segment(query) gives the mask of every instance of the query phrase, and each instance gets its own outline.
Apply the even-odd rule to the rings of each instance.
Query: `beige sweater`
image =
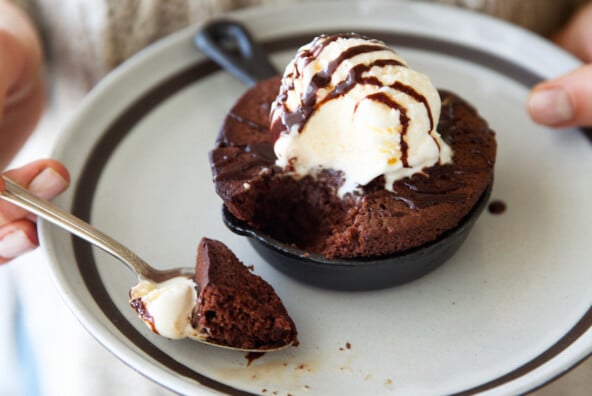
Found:
[[[71,94],[77,95],[86,92],[103,76],[134,53],[161,37],[181,28],[229,10],[260,4],[297,2],[306,0],[114,0],[12,0],[21,4],[36,20],[45,42],[48,57],[56,67],[60,81],[65,81]],[[549,35],[561,26],[575,9],[588,0],[427,0],[456,5],[487,13],[518,24],[542,35]]]

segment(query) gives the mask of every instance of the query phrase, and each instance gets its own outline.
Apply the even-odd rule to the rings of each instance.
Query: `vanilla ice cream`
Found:
[[[277,158],[276,164],[287,170],[296,178],[314,174],[321,169],[331,169],[343,172],[344,182],[339,191],[340,195],[352,192],[381,175],[385,177],[385,189],[392,190],[393,182],[439,163],[443,164],[452,162],[452,151],[437,131],[441,103],[438,92],[427,76],[409,68],[404,60],[382,42],[354,34],[319,36],[298,50],[296,56],[288,65],[284,73],[279,94],[272,106],[270,115],[271,131],[275,139],[274,148]]]
[[[162,336],[173,339],[178,339],[187,337],[200,339],[198,332],[191,324],[191,318],[197,302],[197,285],[193,280],[185,277],[176,277],[160,283],[156,283],[148,280],[143,280],[131,289],[130,294],[131,304],[141,318],[152,331]]]

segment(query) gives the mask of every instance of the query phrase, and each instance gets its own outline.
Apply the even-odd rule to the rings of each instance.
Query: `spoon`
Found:
[[[177,277],[194,278],[193,268],[179,268],[167,270],[159,270],[151,266],[128,248],[104,233],[70,213],[65,211],[49,201],[39,198],[4,175],[5,190],[0,193],[0,198],[24,209],[62,228],[107,252],[122,262],[137,275],[139,281],[148,280],[158,283]]]
[[[125,246],[111,237],[70,213],[50,202],[34,195],[7,177],[2,176],[6,188],[0,192],[0,198],[24,209],[64,229],[108,253],[123,263],[136,274],[139,282],[145,281],[159,283],[177,278],[194,279],[194,268],[177,268],[166,270],[161,270],[154,268]],[[248,352],[268,352],[283,349],[292,344],[288,344],[273,348],[252,349],[235,347],[211,342],[207,334],[202,332],[198,329],[191,334],[190,338],[206,344],[227,349]]]

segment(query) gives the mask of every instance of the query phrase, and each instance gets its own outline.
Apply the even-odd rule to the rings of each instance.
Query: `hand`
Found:
[[[36,247],[38,242],[35,217],[24,210],[0,199],[0,264],[5,263]],[[39,160],[17,169],[7,171],[4,175],[44,199],[52,199],[66,189],[69,183],[69,174],[65,167],[57,161],[49,160]],[[4,190],[4,182],[0,177],[0,191]]]
[[[588,3],[580,9],[562,31],[558,33],[554,39],[556,43],[574,54],[587,64],[559,78],[543,82],[533,88],[527,101],[527,108],[532,118],[535,122],[553,127],[586,126],[592,126],[592,1]]]

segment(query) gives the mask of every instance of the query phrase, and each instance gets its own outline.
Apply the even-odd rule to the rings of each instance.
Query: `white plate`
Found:
[[[221,239],[275,287],[298,326],[302,345],[282,352],[265,355],[248,366],[244,354],[216,349],[190,341],[171,341],[152,334],[128,307],[128,291],[135,278],[113,259],[43,222],[41,239],[61,292],[81,322],[101,343],[129,365],[166,387],[185,395],[211,392],[281,394],[387,394],[416,395],[488,393],[515,394],[539,387],[592,353],[592,262],[591,144],[579,130],[556,132],[532,124],[523,108],[528,89],[535,81],[562,73],[578,65],[570,56],[533,35],[490,18],[452,8],[418,3],[311,4],[254,9],[236,14],[273,53],[277,65],[284,65],[297,47],[321,32],[356,31],[387,40],[416,68],[430,75],[438,87],[451,89],[472,102],[497,130],[499,152],[493,198],[503,200],[509,209],[502,215],[483,214],[462,249],[445,265],[417,281],[399,287],[373,292],[347,293],[316,289],[290,280],[260,260],[245,239],[232,234],[221,224],[221,204],[212,187],[208,156],[226,111],[245,87],[207,62],[191,45],[195,28],[180,32],[139,54],[110,75],[91,93],[54,150],[54,156],[65,162],[73,173],[73,187],[58,202],[128,245],[150,262],[162,268],[193,265],[196,245],[202,236]]]

